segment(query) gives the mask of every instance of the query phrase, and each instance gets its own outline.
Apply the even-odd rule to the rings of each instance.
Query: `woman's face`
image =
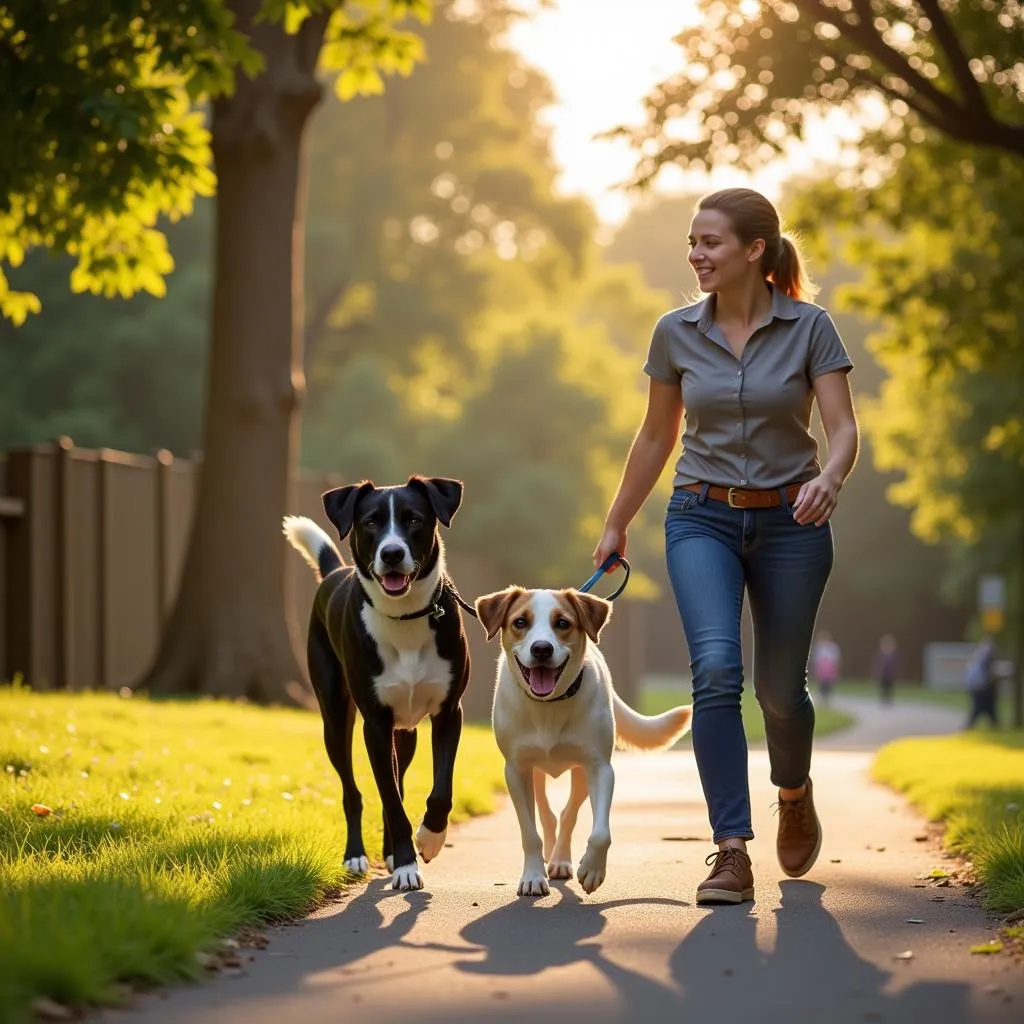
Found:
[[[705,292],[718,292],[738,286],[756,269],[756,265],[764,251],[764,240],[758,239],[749,244],[742,243],[735,233],[728,215],[718,210],[702,210],[697,213],[692,221],[689,239],[690,250],[688,258],[697,275],[700,289]]]

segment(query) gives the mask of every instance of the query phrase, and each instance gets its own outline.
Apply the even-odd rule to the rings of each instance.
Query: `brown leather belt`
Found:
[[[782,506],[781,492],[782,488],[763,489],[759,490],[709,485],[707,491],[707,498],[726,503],[731,507],[742,509],[777,508]],[[792,505],[803,485],[799,482],[784,487],[788,504]],[[705,485],[701,483],[682,485],[682,489],[699,494]]]

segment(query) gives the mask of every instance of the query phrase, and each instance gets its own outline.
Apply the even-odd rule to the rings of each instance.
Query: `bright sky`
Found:
[[[617,125],[639,123],[643,113],[642,100],[652,86],[681,68],[681,52],[671,39],[695,19],[694,0],[558,0],[555,9],[539,11],[532,20],[519,22],[510,33],[510,44],[550,78],[557,96],[556,104],[544,117],[552,129],[555,158],[563,169],[560,185],[568,193],[583,193],[593,201],[602,220],[612,225],[626,217],[632,199],[615,187],[629,178],[635,166],[635,156],[624,140],[596,140],[594,136]],[[739,184],[753,185],[774,199],[788,171],[783,165],[758,174],[755,182],[739,171],[717,171],[713,179],[684,175],[666,168],[659,179],[659,188],[704,190]],[[828,150],[826,131],[814,150]]]

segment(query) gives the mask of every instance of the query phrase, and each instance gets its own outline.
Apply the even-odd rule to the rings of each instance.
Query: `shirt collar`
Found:
[[[680,314],[680,319],[685,322],[696,323],[701,331],[706,333],[714,323],[715,294],[713,292],[700,302],[685,308]],[[799,318],[799,313],[793,300],[783,292],[769,283],[769,288],[772,294],[772,307],[769,321],[775,319],[794,320]]]

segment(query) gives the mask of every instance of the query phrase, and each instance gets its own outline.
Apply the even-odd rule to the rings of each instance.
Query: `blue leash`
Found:
[[[618,588],[606,600],[613,601],[622,594],[629,581],[631,569],[627,560],[617,552],[612,552],[590,578],[581,586],[577,588],[579,592],[584,593],[589,592],[599,579],[613,567],[617,564],[621,564],[625,571],[624,579]]]
[[[597,581],[617,563],[622,565],[625,571],[625,576],[620,586],[606,600],[613,601],[621,595],[628,583],[631,570],[628,561],[617,552],[613,552],[587,581],[577,589],[582,593],[590,591]],[[459,605],[473,617],[478,618],[475,608],[463,599],[450,578],[444,577],[442,584],[442,589],[447,589]],[[441,610],[440,614],[431,613],[438,619],[444,614]],[[438,606],[435,600],[433,608],[437,610]],[[427,614],[426,610],[416,615]]]

